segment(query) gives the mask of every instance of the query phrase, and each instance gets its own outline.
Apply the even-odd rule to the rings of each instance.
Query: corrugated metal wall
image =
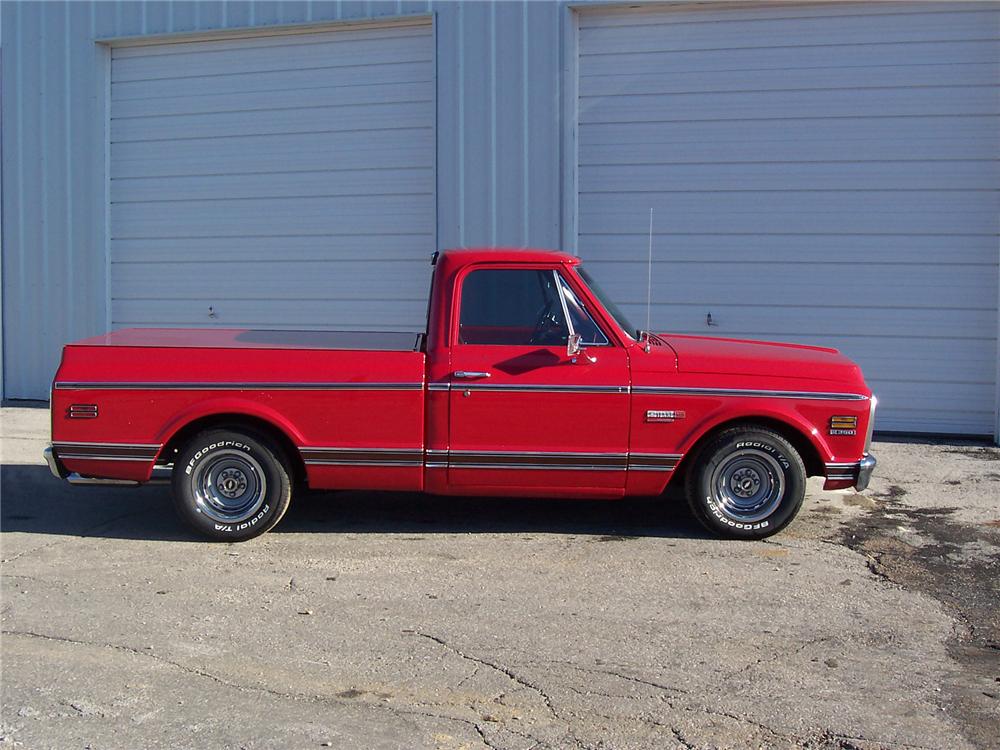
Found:
[[[356,2],[233,2],[3,3],[0,29],[2,50],[3,391],[6,398],[45,398],[62,343],[104,331],[108,326],[106,136],[107,49],[97,39],[435,13],[438,78],[437,158],[437,233],[440,246],[499,244],[557,247],[561,245],[563,112],[561,28],[567,12],[563,3],[529,2],[492,3]]]

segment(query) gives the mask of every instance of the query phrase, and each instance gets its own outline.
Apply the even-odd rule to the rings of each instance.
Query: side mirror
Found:
[[[567,345],[567,357],[574,357],[580,352],[581,348],[582,335],[574,333],[569,335]]]

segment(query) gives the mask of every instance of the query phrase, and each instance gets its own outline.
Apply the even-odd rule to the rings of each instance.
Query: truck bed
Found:
[[[128,329],[66,345],[52,391],[53,448],[69,471],[88,476],[144,481],[150,477],[154,462],[170,464],[179,429],[206,417],[223,414],[250,420],[289,437],[290,460],[301,461],[312,487],[421,489],[424,430],[425,357],[420,333],[198,329]]]

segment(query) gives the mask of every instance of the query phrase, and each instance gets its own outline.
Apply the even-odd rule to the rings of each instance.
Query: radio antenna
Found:
[[[646,325],[645,330],[649,333],[651,324],[651,290],[652,268],[652,254],[653,232],[653,209],[651,206],[649,217],[648,252],[647,277],[647,308]]]

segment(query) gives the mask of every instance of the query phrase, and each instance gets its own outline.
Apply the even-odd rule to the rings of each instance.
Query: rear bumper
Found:
[[[106,478],[87,476],[83,476],[76,472],[69,472],[63,465],[51,444],[43,450],[43,456],[52,474],[58,479],[67,480],[70,484],[77,485],[130,486],[137,486],[143,483],[135,480]],[[147,483],[160,484],[169,482],[172,472],[172,466],[165,466],[157,465],[153,467],[152,476]]]
[[[59,479],[67,479],[68,473],[59,461],[51,445],[43,449],[43,455],[48,466],[52,474]]]
[[[871,453],[866,453],[860,461],[849,463],[826,463],[826,482],[823,489],[845,489],[851,487],[858,491],[862,491],[868,487],[872,475],[877,464],[876,458]]]

